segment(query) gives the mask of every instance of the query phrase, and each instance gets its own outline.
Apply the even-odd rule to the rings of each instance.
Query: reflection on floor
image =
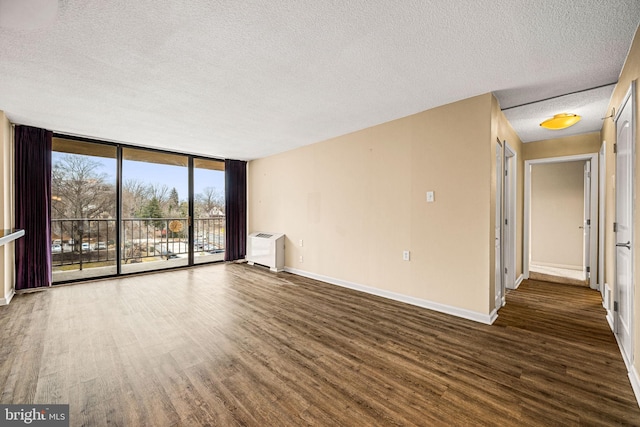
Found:
[[[75,269],[59,270],[57,266],[53,269],[52,275],[54,284],[67,281],[75,281],[113,275],[117,274],[117,268],[115,264],[115,260],[111,260],[112,265],[92,267],[87,268],[86,263],[83,269],[76,267]],[[154,260],[136,263],[122,263],[122,274],[145,272],[171,268],[188,266],[188,259],[186,254],[181,254],[174,258],[168,260],[158,257]],[[224,261],[224,252],[212,254],[200,252],[194,253],[194,265],[205,263]],[[67,269],[71,266],[65,266]]]
[[[558,283],[578,285],[584,286],[588,285],[588,281],[583,270],[560,268],[531,264],[529,269],[530,273],[529,277],[532,279]]]

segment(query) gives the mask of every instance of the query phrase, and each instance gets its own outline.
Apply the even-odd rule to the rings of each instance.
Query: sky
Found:
[[[123,180],[136,179],[146,184],[166,185],[170,189],[175,187],[181,201],[187,200],[188,196],[188,181],[187,167],[160,164],[126,160],[123,160]],[[209,187],[216,188],[219,193],[224,197],[224,172],[220,171],[196,168],[194,171],[194,193],[197,194],[202,192],[204,188]],[[115,183],[116,171],[116,160],[107,158],[91,156],[87,156],[103,165],[95,172],[106,174],[111,182]],[[70,154],[55,152],[52,153],[52,160],[54,165],[63,157]]]

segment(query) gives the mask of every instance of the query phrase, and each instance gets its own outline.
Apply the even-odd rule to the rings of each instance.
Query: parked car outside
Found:
[[[81,244],[81,250],[84,251],[89,251],[91,250],[90,245],[88,242],[85,242]]]
[[[215,254],[224,252],[224,250],[219,248],[218,246],[211,244],[207,244],[209,245],[205,245],[204,250],[210,254]]]
[[[161,257],[165,258],[166,260],[178,258],[178,256],[174,253],[170,251],[162,251],[161,253]]]
[[[106,250],[107,248],[107,246],[105,242],[97,242],[99,243],[95,243],[93,247],[94,250]]]
[[[51,252],[54,253],[60,253],[62,252],[62,248],[61,244],[53,244],[51,248]]]

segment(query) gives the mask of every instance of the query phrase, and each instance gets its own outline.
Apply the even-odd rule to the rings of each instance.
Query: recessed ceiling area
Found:
[[[600,131],[602,127],[603,120],[607,115],[607,109],[615,84],[601,87],[549,99],[513,108],[503,109],[505,116],[523,142],[530,142]],[[582,120],[568,128],[560,130],[550,130],[539,126],[542,121],[560,113],[572,113],[582,116]]]
[[[484,93],[495,92],[502,109],[616,82],[640,19],[640,4],[635,0],[565,2],[544,0],[451,1],[411,0],[399,3],[382,0],[360,0],[341,2],[251,0],[239,2],[200,0],[142,2],[126,0],[59,0],[54,21],[34,15],[34,23],[14,10],[15,18],[0,19],[0,107],[12,122],[42,127],[62,133],[223,158],[255,159],[320,141]],[[524,140],[529,133],[529,124],[513,125]],[[0,0],[0,10],[13,0]],[[506,109],[507,117],[520,111]],[[535,127],[546,117],[535,117]]]

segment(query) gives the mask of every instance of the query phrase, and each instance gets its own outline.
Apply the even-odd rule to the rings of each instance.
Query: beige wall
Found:
[[[529,160],[567,156],[585,154],[597,153],[601,145],[600,131],[590,133],[566,137],[533,142],[523,144],[523,160]]]
[[[606,142],[606,154],[607,160],[606,171],[607,175],[606,202],[606,217],[605,256],[605,279],[607,284],[612,287],[615,296],[615,236],[612,231],[615,213],[614,199],[615,195],[613,181],[615,174],[615,157],[613,153],[613,145],[616,133],[614,120],[610,119],[605,119],[601,133],[602,140]],[[617,111],[632,82],[637,80],[640,76],[640,32],[636,32],[634,40],[608,107],[609,114],[613,108]],[[638,283],[640,272],[640,249],[637,236],[640,229],[640,210],[636,202],[634,213],[634,234],[635,238],[634,251],[634,335],[633,339],[634,345],[634,365],[637,371],[640,371],[640,287]],[[640,140],[640,97],[636,93],[635,108],[636,133],[635,138],[636,144],[636,155],[635,188],[637,193],[640,188],[640,175],[638,165],[640,165],[640,150],[637,145]]]
[[[485,94],[309,146],[250,162],[249,169],[249,229],[287,233],[285,265],[301,271],[487,315],[492,308],[493,260],[493,245],[492,174],[495,153],[491,140],[492,94]],[[427,203],[425,192],[435,190],[435,203]],[[411,261],[402,261],[402,250],[411,250]]]
[[[531,264],[581,270],[583,269],[583,230],[578,227],[583,226],[584,214],[584,161],[531,165]]]
[[[13,158],[12,127],[5,115],[4,112],[0,111],[0,198],[1,202],[0,207],[0,229],[8,229],[12,228],[14,224],[13,185]],[[14,280],[14,242],[12,242],[0,247],[0,263],[2,263],[1,275],[3,283],[2,292],[0,296],[0,304],[6,304],[13,294]]]

